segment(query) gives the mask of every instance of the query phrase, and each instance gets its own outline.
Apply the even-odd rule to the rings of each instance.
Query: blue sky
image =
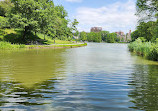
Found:
[[[103,28],[103,30],[109,31],[111,32],[120,31],[128,32],[130,29],[134,31],[137,23],[137,18],[135,15],[135,4],[136,0],[54,0],[54,3],[57,5],[63,5],[65,9],[68,13],[70,21],[71,19],[72,21],[75,17],[79,22],[79,24],[77,27],[79,31],[84,31],[89,32],[91,27],[98,26]]]

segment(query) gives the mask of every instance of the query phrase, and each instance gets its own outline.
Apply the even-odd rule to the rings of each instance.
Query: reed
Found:
[[[130,51],[142,56],[146,58],[151,60],[158,61],[158,43],[144,42],[140,41],[142,40],[138,38],[137,40],[129,44],[128,47]]]

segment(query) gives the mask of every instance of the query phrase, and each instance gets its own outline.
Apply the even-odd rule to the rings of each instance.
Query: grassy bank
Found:
[[[20,29],[0,29],[0,41],[5,41],[9,42],[13,44],[31,44],[29,45],[36,44],[44,45],[57,44],[74,44],[75,41],[71,40],[73,41],[64,40],[60,40],[56,38],[53,38],[49,36],[39,33],[36,33],[36,34],[32,32],[28,34],[28,36],[25,41],[22,39],[23,33],[24,32]]]
[[[0,41],[0,49],[11,49],[9,50],[16,49],[24,48],[27,47],[23,44],[12,44],[8,42],[2,41]]]
[[[35,48],[67,48],[78,47],[85,46],[88,44],[81,43],[77,43],[74,41],[62,40],[56,39],[58,38],[53,39],[49,36],[41,34],[42,33],[35,33],[37,34],[31,33],[30,34],[26,41],[23,41],[22,38],[22,30],[20,29],[0,29],[0,49],[8,49],[10,50],[24,48],[30,48],[28,49]]]
[[[31,45],[17,44],[12,44],[8,42],[1,41],[0,44],[0,49],[6,49],[11,50],[24,48],[27,49],[32,49],[47,48],[69,48],[80,47],[88,45],[86,43],[72,44],[60,44],[46,45]]]
[[[158,43],[144,42],[140,41],[142,40],[138,38],[137,40],[129,44],[128,47],[130,51],[135,53],[146,58],[151,60],[158,61]]]
[[[33,49],[46,48],[73,48],[78,47],[87,46],[87,43],[80,43],[78,44],[59,44],[45,45],[26,45],[26,48]]]

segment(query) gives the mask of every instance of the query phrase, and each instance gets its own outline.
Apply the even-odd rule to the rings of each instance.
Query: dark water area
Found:
[[[96,43],[89,43],[87,47],[74,48],[70,49],[43,49],[11,51],[0,51],[0,110],[7,110],[23,111],[27,110],[32,111],[140,111],[154,111],[158,110],[158,62],[153,62],[137,56],[133,54],[128,51],[127,44],[118,44]]]

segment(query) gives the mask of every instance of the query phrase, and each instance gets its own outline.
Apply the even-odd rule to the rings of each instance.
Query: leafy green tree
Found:
[[[153,24],[155,25],[149,28],[151,29],[149,29],[151,32],[152,36],[151,41],[154,42],[155,42],[155,41],[158,37],[158,20]]]
[[[74,32],[74,36],[78,36],[79,35],[79,31],[77,30],[78,31]]]
[[[78,19],[74,19],[74,21],[73,21],[71,26],[72,30],[72,31],[76,32],[77,31],[77,27],[76,26],[80,23],[76,20]]]
[[[95,35],[94,40],[94,42],[101,42],[102,40],[101,33],[100,32],[93,34]]]
[[[101,31],[102,40],[105,41],[107,41],[107,36],[109,33],[109,31]]]
[[[131,33],[131,37],[132,41],[135,41],[139,36],[139,32],[140,31],[136,30],[135,31]]]
[[[95,39],[93,38],[95,36],[94,34],[95,34],[94,32],[87,33],[87,39],[89,42],[93,42],[93,39]],[[93,35],[94,35],[94,36]]]
[[[8,18],[0,16],[0,28],[6,28],[10,27],[8,20]]]
[[[138,7],[136,7],[137,11],[137,15],[139,15],[142,21],[143,20],[150,19],[151,17],[155,17],[158,13],[158,1],[156,0],[137,0],[136,6]]]
[[[139,17],[139,21],[140,23],[138,27],[137,27],[139,34],[138,33],[139,37],[144,37],[144,38],[148,40],[146,41],[155,41],[156,39],[157,37],[158,39],[158,26],[157,24],[158,22],[153,21],[149,21],[152,20],[156,20],[158,21],[158,1],[156,0],[137,0],[136,9],[137,7],[137,14]]]
[[[51,33],[54,33],[52,29],[53,28],[56,15],[54,3],[50,0],[40,0],[39,3],[40,1],[40,5],[41,7],[39,11],[40,11],[38,20],[40,28],[40,32],[44,34],[44,38],[45,40],[45,35],[47,35]]]
[[[68,26],[69,20],[66,19],[67,15],[68,16],[66,11],[63,6],[56,6],[55,9],[57,13],[57,18],[56,19],[55,26],[57,37],[58,39],[62,39],[63,40],[69,37],[72,37],[72,33],[69,27]]]
[[[12,0],[12,1],[14,4],[14,6],[11,11],[9,19],[11,26],[15,28],[21,28],[23,31],[23,38],[24,42],[26,40],[26,36],[33,30],[37,30],[39,27],[38,21],[40,10],[40,3],[38,1],[30,0]]]
[[[147,41],[151,41],[152,37],[153,37],[152,32],[153,28],[154,30],[155,23],[152,21],[150,21],[146,23],[145,22],[141,22],[139,25],[138,27],[137,25],[137,29],[139,32],[139,37],[144,37]]]
[[[10,12],[12,7],[13,7],[13,5],[10,0],[3,0],[5,1],[0,1],[0,16],[6,17],[9,12]]]
[[[107,36],[107,41],[108,43],[112,43],[116,42],[117,36],[117,34],[115,33],[109,33]]]
[[[84,32],[80,32],[80,39],[83,41],[87,41],[87,36],[86,32],[82,31]]]

